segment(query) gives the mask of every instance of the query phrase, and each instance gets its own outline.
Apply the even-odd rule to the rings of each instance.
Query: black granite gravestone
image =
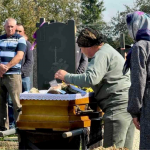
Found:
[[[44,18],[40,18],[40,23],[37,23],[37,27],[39,27],[39,28],[36,33],[37,37],[36,42],[37,40],[37,76],[38,88],[39,90],[43,89],[47,89],[50,87],[49,82],[54,79],[54,75],[57,70],[62,69],[63,69],[71,73],[75,73],[75,33],[74,28],[75,24],[73,20],[68,20],[67,24],[58,22],[49,23],[45,22],[42,26],[40,26],[44,20]]]

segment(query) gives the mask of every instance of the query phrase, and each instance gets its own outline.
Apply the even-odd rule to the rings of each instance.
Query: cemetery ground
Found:
[[[9,135],[11,136],[1,137],[0,138],[0,150],[18,150],[18,140],[17,135]]]

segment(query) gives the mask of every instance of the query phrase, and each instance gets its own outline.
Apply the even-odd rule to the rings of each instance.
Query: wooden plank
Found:
[[[93,102],[97,102],[94,97],[85,97],[87,98],[77,99],[73,101],[69,101],[69,103],[70,107],[71,105],[75,105],[78,104],[76,105],[81,104],[87,104]]]
[[[19,121],[31,121],[35,122],[33,121],[42,122],[47,122],[51,121],[49,122],[55,122],[53,121],[58,122],[67,122],[72,121],[70,122],[75,121],[82,121],[89,120],[89,116],[55,116],[41,115],[20,115],[19,117]]]
[[[73,106],[68,106],[70,107],[64,106],[59,106],[61,105],[57,106],[41,105],[33,105],[35,106],[29,105],[23,105],[22,110],[22,114],[25,115],[48,115],[48,114],[52,116],[63,116],[72,115],[76,115],[75,109],[76,111],[76,107],[75,105]],[[83,105],[77,105],[79,106],[81,110],[85,110],[86,106],[85,104]]]
[[[73,122],[78,121],[85,121],[90,120],[89,117],[90,116],[69,116],[69,120],[70,122],[75,121]]]
[[[65,101],[64,99],[64,101],[60,100],[20,100],[20,103],[23,105],[33,105],[31,106],[40,105],[45,105],[48,106],[46,105],[51,106],[68,106],[69,105],[69,101]]]
[[[52,116],[62,116],[60,115],[64,116],[68,116],[68,107],[66,106],[50,106],[46,105],[48,106],[44,105],[45,106],[37,105],[34,106],[30,105],[24,105],[22,108],[22,114],[25,115],[45,115],[50,114]]]
[[[77,105],[82,104],[88,104],[90,101],[89,97],[86,98],[78,99],[71,101],[69,101],[69,106],[75,105],[79,104]]]
[[[31,128],[36,129],[34,128],[45,129],[60,128],[70,128],[70,123],[68,122],[69,123],[63,122],[64,123],[50,122],[23,122],[19,121],[18,123],[17,121],[17,127],[20,128],[25,128],[23,129],[27,128],[26,129],[30,128],[31,130]]]
[[[61,123],[61,121],[65,122],[69,122],[69,116],[58,116],[44,115],[21,115],[20,114],[19,121],[36,121],[41,122],[42,121],[46,122],[50,121],[54,122],[52,121],[60,121]]]
[[[69,131],[71,129],[69,128],[54,128],[51,130],[56,131]]]
[[[91,121],[90,120],[88,121],[81,121],[69,123],[65,123],[59,122],[61,123],[53,122],[48,122],[50,123],[44,122],[19,122],[21,121],[17,122],[17,127],[20,129],[28,130],[29,129],[34,129],[32,130],[37,129],[55,129],[55,131],[58,127],[58,129],[76,129],[85,127],[89,127],[91,125]],[[69,130],[65,130],[67,131]]]

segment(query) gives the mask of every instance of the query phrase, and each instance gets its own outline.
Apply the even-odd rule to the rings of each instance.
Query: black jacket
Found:
[[[27,47],[25,52],[24,55],[22,62],[22,68],[21,69],[22,73],[22,77],[29,77],[31,72],[33,68],[33,52],[34,51],[30,50],[31,46],[31,43],[28,41],[26,41]]]
[[[88,63],[88,58],[82,53],[80,47],[79,49],[77,42],[75,45],[76,59],[76,73],[79,74],[84,73],[87,67]]]

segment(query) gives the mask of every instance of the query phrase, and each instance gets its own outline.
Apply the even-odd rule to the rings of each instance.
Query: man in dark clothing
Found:
[[[79,74],[84,73],[87,67],[88,63],[88,58],[82,53],[80,48],[78,46],[76,42],[75,46],[76,54],[76,73]]]
[[[16,33],[17,33],[25,37],[26,41],[27,48],[22,61],[22,66],[21,70],[22,74],[22,92],[27,91],[31,90],[30,89],[30,74],[32,70],[33,66],[33,52],[34,51],[30,50],[31,46],[31,43],[28,41],[26,40],[28,39],[26,35],[25,34],[24,28],[23,25],[19,24],[17,24]]]
[[[81,50],[75,40],[75,50],[76,56],[75,61],[76,59],[76,72],[77,74],[81,74],[84,73],[87,67],[88,63],[88,59],[81,51]],[[75,35],[77,33],[77,29],[75,25]],[[77,39],[78,38],[74,39],[77,40]]]

